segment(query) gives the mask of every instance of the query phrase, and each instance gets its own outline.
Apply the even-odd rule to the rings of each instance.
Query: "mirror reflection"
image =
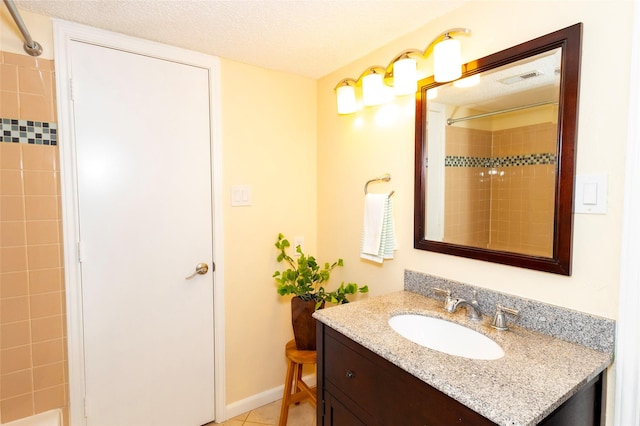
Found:
[[[425,214],[425,240],[551,258],[553,253],[558,127],[558,113],[562,48],[557,48],[506,65],[491,69],[445,85],[435,86],[426,91],[427,97],[425,152],[426,181]]]
[[[582,29],[582,24],[578,23],[465,64],[462,79],[442,86],[431,77],[420,81],[416,101],[414,224],[414,248],[566,275],[571,275],[573,207]]]

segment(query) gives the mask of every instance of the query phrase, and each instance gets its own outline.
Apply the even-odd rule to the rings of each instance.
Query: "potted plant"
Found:
[[[289,267],[282,271],[275,271],[273,275],[277,284],[277,291],[281,296],[290,295],[295,296],[291,299],[292,321],[297,350],[316,350],[316,330],[315,319],[311,316],[315,310],[323,307],[326,302],[337,304],[348,303],[347,295],[368,292],[368,286],[360,286],[354,283],[343,283],[334,291],[327,291],[323,285],[329,280],[331,271],[335,268],[343,266],[343,260],[339,259],[331,264],[327,262],[321,267],[314,257],[305,255],[300,246],[296,246],[297,259],[293,259],[287,252],[290,243],[281,232],[275,245],[279,252],[277,262],[286,262]]]

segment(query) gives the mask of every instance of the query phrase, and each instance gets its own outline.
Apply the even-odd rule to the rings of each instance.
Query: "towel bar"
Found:
[[[364,190],[365,196],[368,192],[368,185],[371,183],[380,181],[389,182],[391,178],[390,174],[386,173],[388,174],[371,179],[367,181],[364,187]],[[395,191],[391,191],[389,195],[390,198],[393,195]]]

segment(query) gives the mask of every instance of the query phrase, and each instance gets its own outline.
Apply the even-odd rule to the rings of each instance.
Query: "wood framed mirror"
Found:
[[[580,23],[465,64],[461,79],[440,85],[431,77],[420,81],[416,101],[414,222],[414,248],[571,276],[574,177],[577,134],[582,27]]]

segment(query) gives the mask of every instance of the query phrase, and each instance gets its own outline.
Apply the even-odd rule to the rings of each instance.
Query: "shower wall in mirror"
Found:
[[[431,144],[444,143],[444,158],[437,158],[438,148],[428,155],[427,192],[427,206],[426,229],[428,239],[462,245],[548,257],[553,255],[554,210],[557,124],[561,50],[556,49],[538,57],[530,58],[483,73],[481,79],[470,78],[438,87],[429,102],[428,135],[444,134],[444,141],[430,139],[426,141],[428,153]],[[443,212],[429,210],[429,206],[444,207]],[[431,173],[431,168],[443,167],[445,171]],[[434,199],[439,193],[444,199]]]

